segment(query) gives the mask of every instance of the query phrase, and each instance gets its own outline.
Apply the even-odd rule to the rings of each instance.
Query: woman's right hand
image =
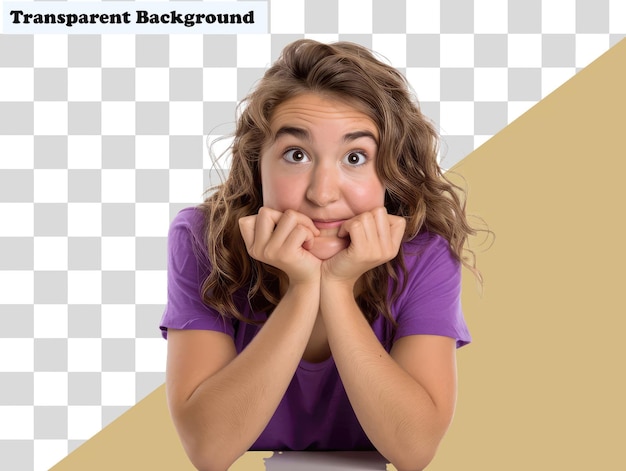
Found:
[[[282,212],[266,207],[261,207],[257,215],[244,217],[239,220],[239,227],[249,255],[259,261],[265,263],[281,270],[289,277],[290,283],[303,283],[319,280],[322,261],[316,257],[308,250],[312,245],[315,237],[319,236],[320,232],[310,218],[294,210],[289,210]]]

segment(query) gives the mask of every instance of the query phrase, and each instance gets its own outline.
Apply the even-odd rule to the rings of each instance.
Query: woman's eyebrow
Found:
[[[295,137],[299,139],[309,141],[310,143],[311,138],[309,132],[305,129],[292,126],[283,126],[277,130],[274,136],[274,141],[278,140],[281,136],[288,135]]]
[[[378,146],[378,140],[375,135],[375,134],[370,131],[366,130],[359,130],[361,131],[356,131],[348,133],[343,136],[343,141],[346,143],[364,137],[371,138]]]
[[[311,134],[305,129],[293,126],[283,126],[277,130],[274,136],[274,141],[278,140],[280,137],[288,135],[299,139],[311,142]],[[359,130],[345,134],[342,138],[343,142],[347,143],[360,138],[365,137],[372,139],[378,146],[378,141],[374,133],[368,130]]]

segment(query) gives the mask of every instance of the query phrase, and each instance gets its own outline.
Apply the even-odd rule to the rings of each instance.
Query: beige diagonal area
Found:
[[[470,212],[482,216],[496,234],[496,244],[483,254],[478,248],[479,263],[487,282],[481,299],[469,274],[465,278],[463,302],[475,343],[459,351],[459,400],[455,421],[429,470],[471,469],[520,471],[555,470],[621,469],[626,462],[623,450],[623,425],[626,419],[623,337],[626,331],[625,266],[626,144],[626,41],[621,42],[465,159],[454,169],[468,181]],[[54,467],[52,471],[97,470],[191,470],[169,419],[162,386]],[[245,456],[234,469],[263,469],[263,452]]]
[[[626,41],[622,41],[470,155],[454,169],[466,179],[469,187],[469,212],[481,215],[496,234],[495,244],[485,253],[478,252],[480,267],[486,279],[484,294],[480,299],[472,279],[466,275],[463,296],[464,307],[475,343],[459,352],[459,400],[454,424],[430,470],[470,469],[519,471],[550,470],[626,469],[626,457],[623,450],[626,415],[623,337],[626,330],[626,252],[625,248],[626,210]]]
[[[165,471],[191,471],[195,469],[187,458],[179,441],[169,415],[166,403],[165,385],[157,389],[53,467],[50,471],[138,471],[142,470]],[[231,469],[235,471],[245,471],[264,468],[264,458],[271,456],[271,452],[254,452],[242,457]]]

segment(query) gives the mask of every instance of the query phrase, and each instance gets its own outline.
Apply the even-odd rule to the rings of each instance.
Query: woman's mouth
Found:
[[[345,219],[339,219],[337,220],[314,220],[313,222],[316,227],[321,230],[330,229],[338,229],[345,221]]]

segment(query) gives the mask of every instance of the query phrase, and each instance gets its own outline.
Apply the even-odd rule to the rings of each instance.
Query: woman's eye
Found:
[[[298,163],[303,162],[308,160],[308,156],[300,149],[291,149],[287,151],[286,151],[284,155],[285,160],[292,163]]]
[[[347,154],[344,159],[345,163],[346,163],[352,166],[356,166],[364,164],[366,162],[367,158],[365,154],[361,152],[354,151]]]

